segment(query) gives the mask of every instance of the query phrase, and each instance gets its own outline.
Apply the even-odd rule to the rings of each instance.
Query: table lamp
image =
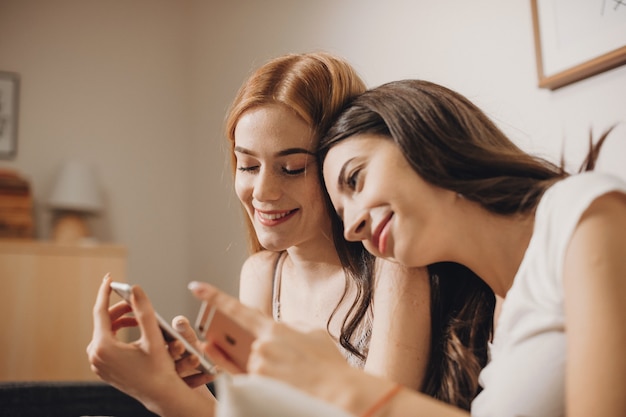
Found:
[[[79,161],[69,161],[63,165],[56,180],[48,205],[54,212],[53,240],[58,243],[75,244],[79,243],[83,240],[90,237],[90,231],[86,220],[87,216],[95,214],[102,210],[103,206],[99,185],[93,170],[89,164]]]

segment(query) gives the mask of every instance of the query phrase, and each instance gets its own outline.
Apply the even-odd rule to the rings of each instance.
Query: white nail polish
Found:
[[[175,321],[174,326],[175,330],[181,332],[184,330],[185,330],[184,320],[180,319]]]

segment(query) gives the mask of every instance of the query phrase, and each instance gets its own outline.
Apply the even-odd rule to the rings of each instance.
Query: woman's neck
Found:
[[[470,221],[465,221],[466,229],[462,235],[462,240],[457,248],[458,259],[456,261],[468,267],[485,281],[498,296],[505,297],[512,284],[526,252],[533,232],[534,214],[502,216],[487,212],[481,208],[477,209],[483,212]]]
[[[329,323],[329,319],[341,300],[346,287],[346,278],[334,245],[330,242],[319,244],[310,244],[294,246],[287,249],[287,255],[280,272],[282,276],[280,298],[282,320],[288,323],[310,326],[317,328],[326,328],[327,324],[331,333],[336,338],[341,332],[342,319],[347,313],[347,309],[353,298],[349,296],[349,302],[344,302],[338,312]]]
[[[309,242],[303,245],[293,246],[287,249],[289,263],[293,271],[297,271],[297,275],[304,280],[312,280],[314,283],[323,281],[325,277],[330,277],[339,270],[342,269],[340,260],[332,241],[326,241],[324,242]]]

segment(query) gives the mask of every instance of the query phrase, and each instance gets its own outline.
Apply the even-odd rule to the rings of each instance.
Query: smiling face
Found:
[[[310,128],[303,120],[286,108],[279,105],[268,105],[249,110],[242,115],[235,128],[235,149],[236,163],[235,190],[251,220],[261,245],[270,250],[283,250],[291,246],[301,245],[308,241],[330,235],[330,222],[317,172],[318,168],[314,152],[317,145]]]
[[[395,260],[407,266],[422,266],[443,260],[442,245],[448,209],[454,200],[455,193],[427,183],[413,170],[395,143],[386,137],[369,134],[351,136],[330,149],[324,162],[323,171],[325,183],[333,204],[345,226],[344,235],[347,240],[363,242],[366,249],[374,255]]]

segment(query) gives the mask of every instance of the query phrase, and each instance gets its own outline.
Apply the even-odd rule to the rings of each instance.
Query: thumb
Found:
[[[175,317],[172,321],[172,327],[182,335],[190,344],[194,346],[198,346],[198,339],[195,331],[192,327],[189,321],[185,316],[180,315]]]

